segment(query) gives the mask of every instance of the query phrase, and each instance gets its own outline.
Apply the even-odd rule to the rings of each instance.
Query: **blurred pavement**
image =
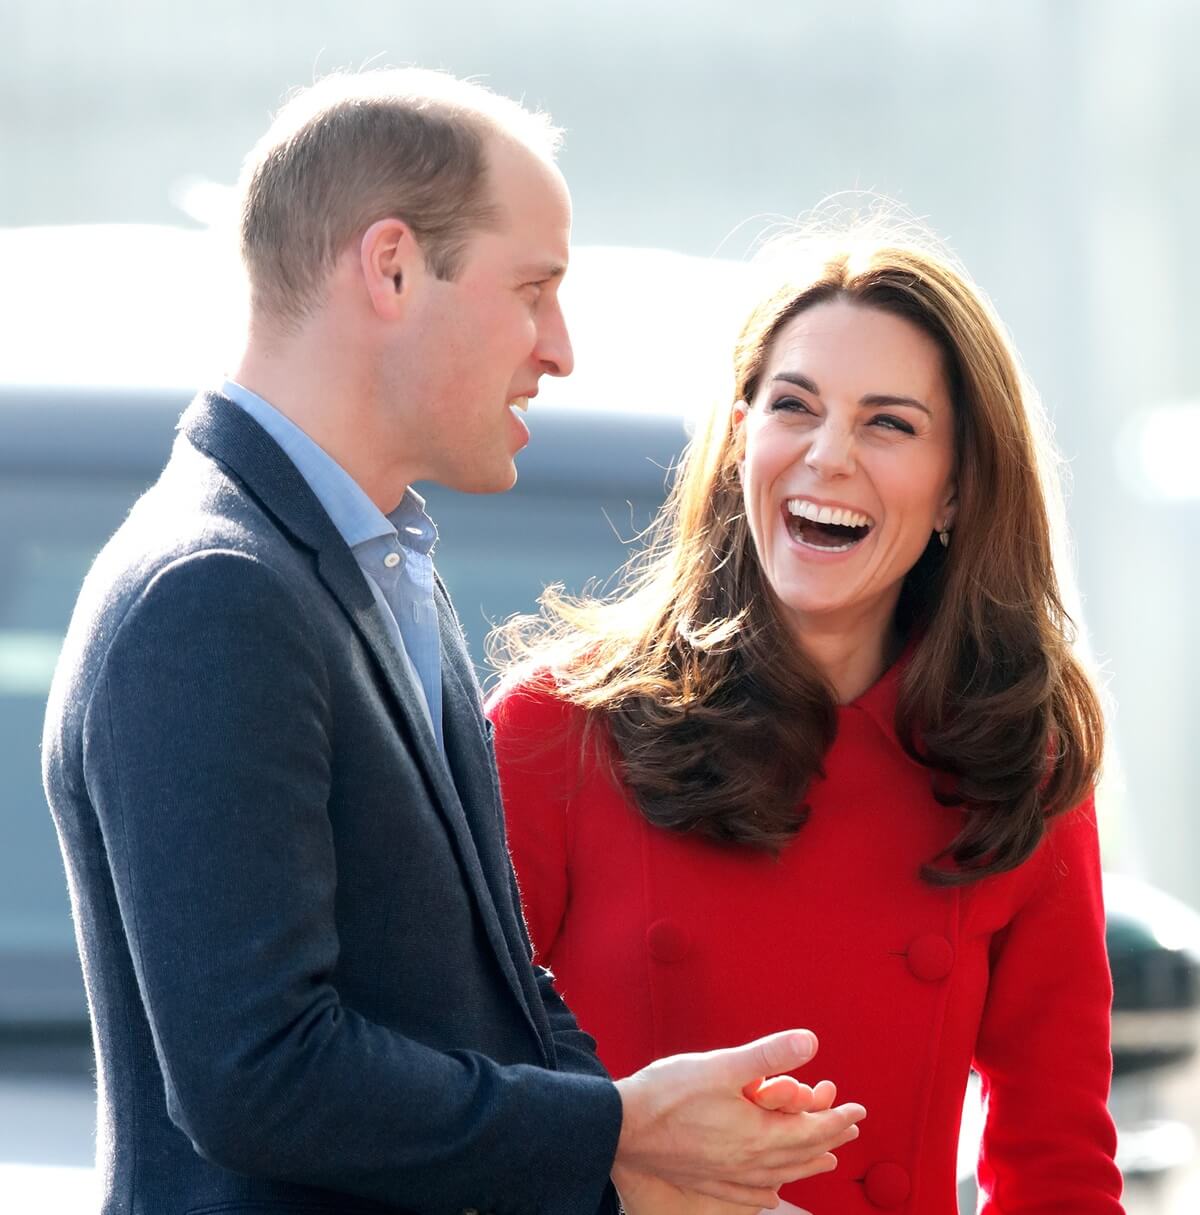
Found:
[[[1200,1161],[1193,1152],[1191,1163],[1160,1178],[1127,1177],[1125,1200],[1127,1215],[1196,1215],[1200,1210]],[[1200,1057],[1162,1084],[1162,1111],[1168,1116],[1179,1119],[1190,1131],[1195,1143],[1200,1143]]]

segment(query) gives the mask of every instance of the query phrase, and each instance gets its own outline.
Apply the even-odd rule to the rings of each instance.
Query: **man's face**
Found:
[[[573,354],[558,299],[559,285],[567,264],[571,216],[569,193],[558,170],[523,148],[495,140],[490,151],[490,188],[500,216],[496,228],[473,235],[455,280],[447,282],[426,276],[415,317],[421,339],[415,370],[417,383],[408,383],[423,411],[411,439],[419,448],[423,477],[464,492],[498,492],[510,488],[516,480],[515,455],[528,441],[529,433],[520,416],[543,374],[568,375],[573,367]]]

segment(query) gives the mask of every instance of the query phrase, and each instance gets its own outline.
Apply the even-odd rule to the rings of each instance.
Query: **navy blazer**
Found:
[[[459,625],[439,583],[446,760],[442,756],[357,563],[300,474],[271,438],[232,401],[206,393],[187,409],[168,466],[103,551],[84,584],[51,690],[43,749],[45,786],[64,852],[96,1041],[103,1215],[265,1215],[269,1212],[539,1212],[574,1215],[616,1208],[608,1176],[621,1123],[620,1097],[544,972],[534,970],[509,860],[490,736]]]

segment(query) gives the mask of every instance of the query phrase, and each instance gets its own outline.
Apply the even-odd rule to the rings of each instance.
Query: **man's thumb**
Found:
[[[756,1079],[790,1071],[808,1063],[817,1051],[817,1039],[810,1031],[801,1029],[780,1032],[722,1052],[729,1075],[740,1087]]]

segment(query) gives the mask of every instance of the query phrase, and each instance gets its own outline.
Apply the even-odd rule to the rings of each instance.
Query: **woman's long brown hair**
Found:
[[[942,353],[955,416],[957,509],[952,545],[945,550],[934,536],[902,587],[897,624],[913,642],[897,708],[896,733],[907,751],[929,769],[933,797],[962,810],[962,827],[947,848],[922,869],[933,883],[958,884],[1010,869],[1032,855],[1050,818],[1082,800],[1095,782],[1102,750],[1103,720],[1098,698],[1072,651],[1072,630],[1055,575],[1046,485],[1048,464],[1036,401],[1021,374],[1004,329],[978,291],[947,259],[916,245],[881,243],[856,248],[847,242],[788,274],[749,316],[735,348],[735,397],[751,403],[774,336],[791,317],[821,302],[838,298],[903,317],[934,339]],[[821,768],[837,724],[833,690],[785,631],[749,535],[736,468],[739,446],[730,401],[712,411],[696,431],[645,548],[626,566],[618,591],[608,599],[567,597],[553,587],[543,596],[540,616],[512,619],[492,636],[489,653],[506,678],[549,672],[555,693],[587,710],[588,739],[600,725],[613,747],[603,747],[630,797],[652,824],[776,852],[804,825],[804,792]]]

